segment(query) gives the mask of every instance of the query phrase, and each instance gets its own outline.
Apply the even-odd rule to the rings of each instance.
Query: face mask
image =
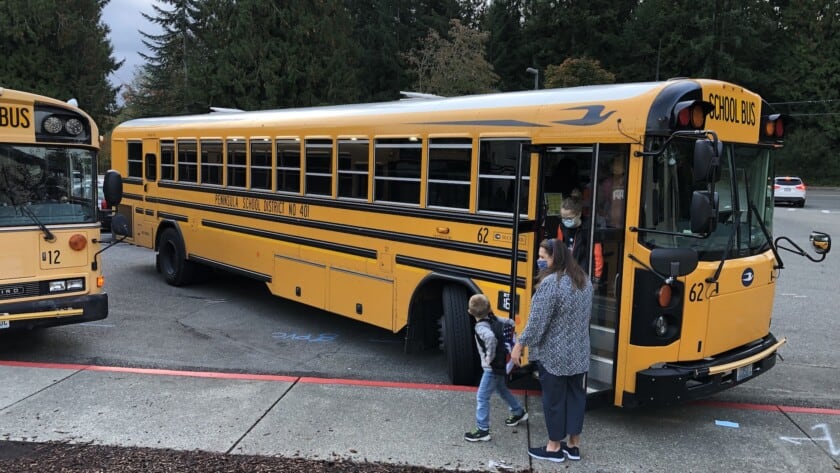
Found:
[[[574,228],[578,227],[581,223],[581,219],[578,217],[574,217],[576,218],[562,218],[562,222],[565,227],[570,228]]]
[[[548,268],[548,261],[546,260],[539,259],[537,262],[538,269],[542,271]]]

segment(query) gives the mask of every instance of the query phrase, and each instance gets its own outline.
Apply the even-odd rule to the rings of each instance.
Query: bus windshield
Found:
[[[54,146],[19,146],[0,143],[0,227],[4,227],[39,224],[92,223],[96,221],[95,204],[95,154],[92,150]]]
[[[767,250],[770,244],[761,224],[772,235],[773,204],[772,199],[772,171],[769,150],[753,146],[724,143],[724,152],[720,160],[721,168],[720,179],[713,185],[718,198],[719,219],[716,229],[707,236],[692,234],[690,230],[690,207],[693,190],[707,190],[704,180],[694,181],[692,169],[694,140],[672,140],[660,156],[645,158],[642,186],[642,212],[640,218],[640,242],[648,248],[690,248],[696,250],[701,261],[716,261],[721,259],[754,255]],[[647,149],[655,149],[662,144],[654,143]],[[645,229],[672,233],[666,234],[650,232]]]

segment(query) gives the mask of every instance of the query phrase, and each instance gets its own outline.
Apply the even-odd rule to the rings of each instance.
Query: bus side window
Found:
[[[156,176],[157,159],[155,153],[145,153],[145,176],[146,180],[151,181],[156,181],[157,177]]]

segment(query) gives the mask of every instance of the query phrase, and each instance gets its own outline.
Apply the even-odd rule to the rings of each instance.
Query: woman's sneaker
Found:
[[[505,420],[505,424],[510,427],[516,426],[519,422],[528,420],[528,414],[526,410],[522,410],[524,411],[519,415],[511,415]]]
[[[569,447],[565,442],[561,442],[561,450],[564,454],[567,459],[576,461],[580,460],[580,452],[579,447]]]
[[[546,447],[537,447],[533,448],[529,448],[528,453],[531,457],[543,460],[551,461],[556,463],[560,463],[565,460],[563,448],[555,452],[551,452],[547,451]]]
[[[483,430],[476,428],[471,431],[464,434],[464,440],[471,442],[488,441],[491,439],[489,430]]]

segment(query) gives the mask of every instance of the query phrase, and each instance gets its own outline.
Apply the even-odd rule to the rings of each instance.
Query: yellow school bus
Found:
[[[405,335],[406,350],[443,349],[452,383],[474,384],[479,368],[466,301],[474,293],[488,294],[498,314],[515,318],[517,331],[526,325],[540,240],[556,235],[561,201],[572,197],[584,200],[583,226],[602,251],[603,271],[596,280],[591,327],[592,361],[587,383],[590,396],[621,406],[676,402],[703,396],[753,378],[771,368],[781,343],[769,330],[776,277],[781,264],[773,240],[773,151],[783,136],[785,119],[771,114],[759,96],[737,85],[711,80],[682,79],[663,82],[596,86],[445,98],[425,97],[382,103],[248,112],[233,111],[132,120],[119,125],[112,134],[113,166],[125,176],[125,196],[117,212],[129,220],[129,242],[156,250],[156,267],[170,285],[187,285],[204,266],[226,270],[265,283],[272,294]],[[831,246],[829,236],[816,235],[823,256]]]
[[[108,297],[103,291],[104,280],[98,260],[100,249],[100,224],[97,218],[97,160],[100,143],[98,128],[92,119],[75,105],[26,92],[0,88],[0,332],[56,326],[104,319],[108,313]],[[107,187],[111,203],[119,203],[118,182],[109,177]]]

